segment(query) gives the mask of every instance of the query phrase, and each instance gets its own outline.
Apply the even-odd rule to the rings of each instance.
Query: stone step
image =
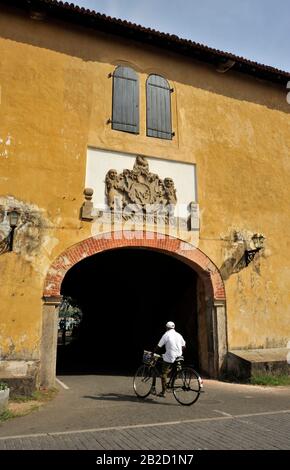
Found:
[[[268,348],[266,349],[236,350],[229,351],[227,357],[227,375],[230,377],[242,380],[249,380],[253,375],[260,374],[269,374],[273,375],[290,374],[290,348]]]
[[[2,360],[0,363],[0,380],[7,383],[10,389],[10,397],[23,396],[28,396],[32,394],[36,390],[37,386],[37,377],[39,361],[32,361]]]

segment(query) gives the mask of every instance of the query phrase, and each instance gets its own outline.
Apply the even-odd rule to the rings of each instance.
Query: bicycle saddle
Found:
[[[179,361],[184,361],[184,357],[182,356],[178,356],[175,360],[176,362]]]

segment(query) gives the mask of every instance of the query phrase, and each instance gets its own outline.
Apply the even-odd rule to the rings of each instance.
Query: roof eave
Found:
[[[290,81],[290,73],[268,66],[251,61],[233,54],[221,51],[172,35],[163,33],[118,19],[109,17],[105,15],[70,4],[54,0],[0,0],[0,4],[4,4],[8,6],[13,6],[28,12],[32,10],[43,12],[49,17],[53,17],[63,21],[91,28],[102,32],[120,36],[127,39],[133,40],[157,47],[201,61],[212,64],[216,67],[220,64],[229,60],[234,62],[231,69],[239,72],[286,86],[287,82]]]

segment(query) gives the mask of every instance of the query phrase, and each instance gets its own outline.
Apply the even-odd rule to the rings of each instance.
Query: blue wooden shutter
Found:
[[[147,108],[147,136],[155,137],[165,139],[172,139],[171,107],[171,90],[166,79],[158,75],[150,75],[147,80],[146,88]]]
[[[133,69],[126,67],[120,66],[115,69],[113,76],[113,93],[112,116],[112,129],[139,134],[139,93],[138,76]]]

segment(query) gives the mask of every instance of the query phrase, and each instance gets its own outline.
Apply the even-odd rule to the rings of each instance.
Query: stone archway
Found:
[[[144,248],[158,251],[177,258],[191,267],[196,271],[203,286],[204,300],[203,314],[207,319],[207,332],[209,336],[208,347],[208,374],[213,377],[219,377],[223,368],[227,351],[226,310],[224,284],[218,269],[210,259],[200,250],[192,245],[174,237],[152,232],[140,232],[120,231],[101,234],[82,241],[70,247],[55,260],[48,271],[45,282],[41,354],[40,379],[42,385],[50,386],[54,384],[56,359],[57,309],[61,299],[61,284],[68,270],[85,258],[104,251],[128,247]]]

